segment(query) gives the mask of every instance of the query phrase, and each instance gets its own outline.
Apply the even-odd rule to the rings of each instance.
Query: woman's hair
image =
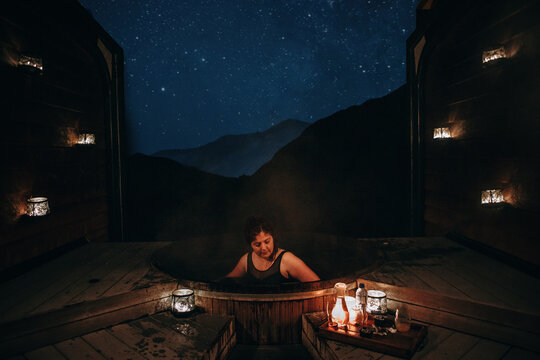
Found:
[[[265,218],[260,216],[252,216],[247,219],[244,229],[245,240],[249,246],[253,240],[254,241],[256,236],[262,231],[263,232],[271,235],[273,238],[274,249],[271,255],[272,259],[274,258],[277,252],[279,247],[278,243],[278,237],[273,224]]]

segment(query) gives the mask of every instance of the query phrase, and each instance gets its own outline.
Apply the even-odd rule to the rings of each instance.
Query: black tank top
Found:
[[[262,284],[278,284],[289,281],[289,280],[282,275],[280,271],[280,266],[283,254],[287,251],[282,251],[277,257],[271,266],[267,270],[261,271],[255,268],[252,261],[252,252],[248,253],[247,264],[247,276],[250,281],[255,283]]]

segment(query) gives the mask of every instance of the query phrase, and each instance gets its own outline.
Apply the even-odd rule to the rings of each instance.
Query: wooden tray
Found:
[[[425,336],[427,332],[426,326],[418,324],[411,324],[410,330],[406,332],[389,333],[386,335],[380,335],[374,334],[369,337],[360,336],[360,333],[342,330],[327,326],[327,321],[319,327],[319,336],[330,339],[339,341],[361,347],[378,352],[410,359]]]

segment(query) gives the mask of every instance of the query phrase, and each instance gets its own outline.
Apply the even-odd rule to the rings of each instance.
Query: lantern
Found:
[[[336,301],[331,313],[332,319],[339,329],[346,329],[349,322],[349,312],[346,301],[345,297],[346,285],[345,283],[335,283],[336,295]]]
[[[451,138],[450,129],[447,127],[442,127],[440,128],[434,128],[434,133],[433,137],[434,139],[438,139]]]
[[[50,210],[47,197],[32,197],[28,199],[27,200],[27,209],[26,214],[29,216],[42,216],[50,214]]]
[[[19,58],[18,65],[19,66],[27,67],[37,69],[41,71],[43,71],[42,59],[40,58],[21,54]]]
[[[91,133],[83,133],[79,135],[77,144],[82,145],[90,145],[95,144],[95,135]]]
[[[493,189],[491,190],[486,190],[482,191],[481,196],[481,203],[484,204],[489,204],[502,203],[504,202],[504,198],[502,192],[502,190],[498,189]]]
[[[486,63],[500,59],[503,59],[507,57],[506,52],[504,46],[502,46],[489,50],[483,51],[482,56],[482,63]]]
[[[368,290],[367,295],[367,312],[372,315],[385,314],[387,311],[387,302],[386,293],[382,291],[376,290]]]
[[[171,307],[172,313],[176,316],[180,316],[188,314],[195,310],[195,300],[194,291],[190,289],[184,289],[178,289],[172,292],[172,298],[172,309]]]

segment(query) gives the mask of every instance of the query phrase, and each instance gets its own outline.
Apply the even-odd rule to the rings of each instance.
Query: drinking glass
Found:
[[[410,330],[411,325],[411,321],[410,312],[407,305],[405,304],[399,304],[396,310],[395,319],[395,323],[396,329],[400,332],[406,332]]]

